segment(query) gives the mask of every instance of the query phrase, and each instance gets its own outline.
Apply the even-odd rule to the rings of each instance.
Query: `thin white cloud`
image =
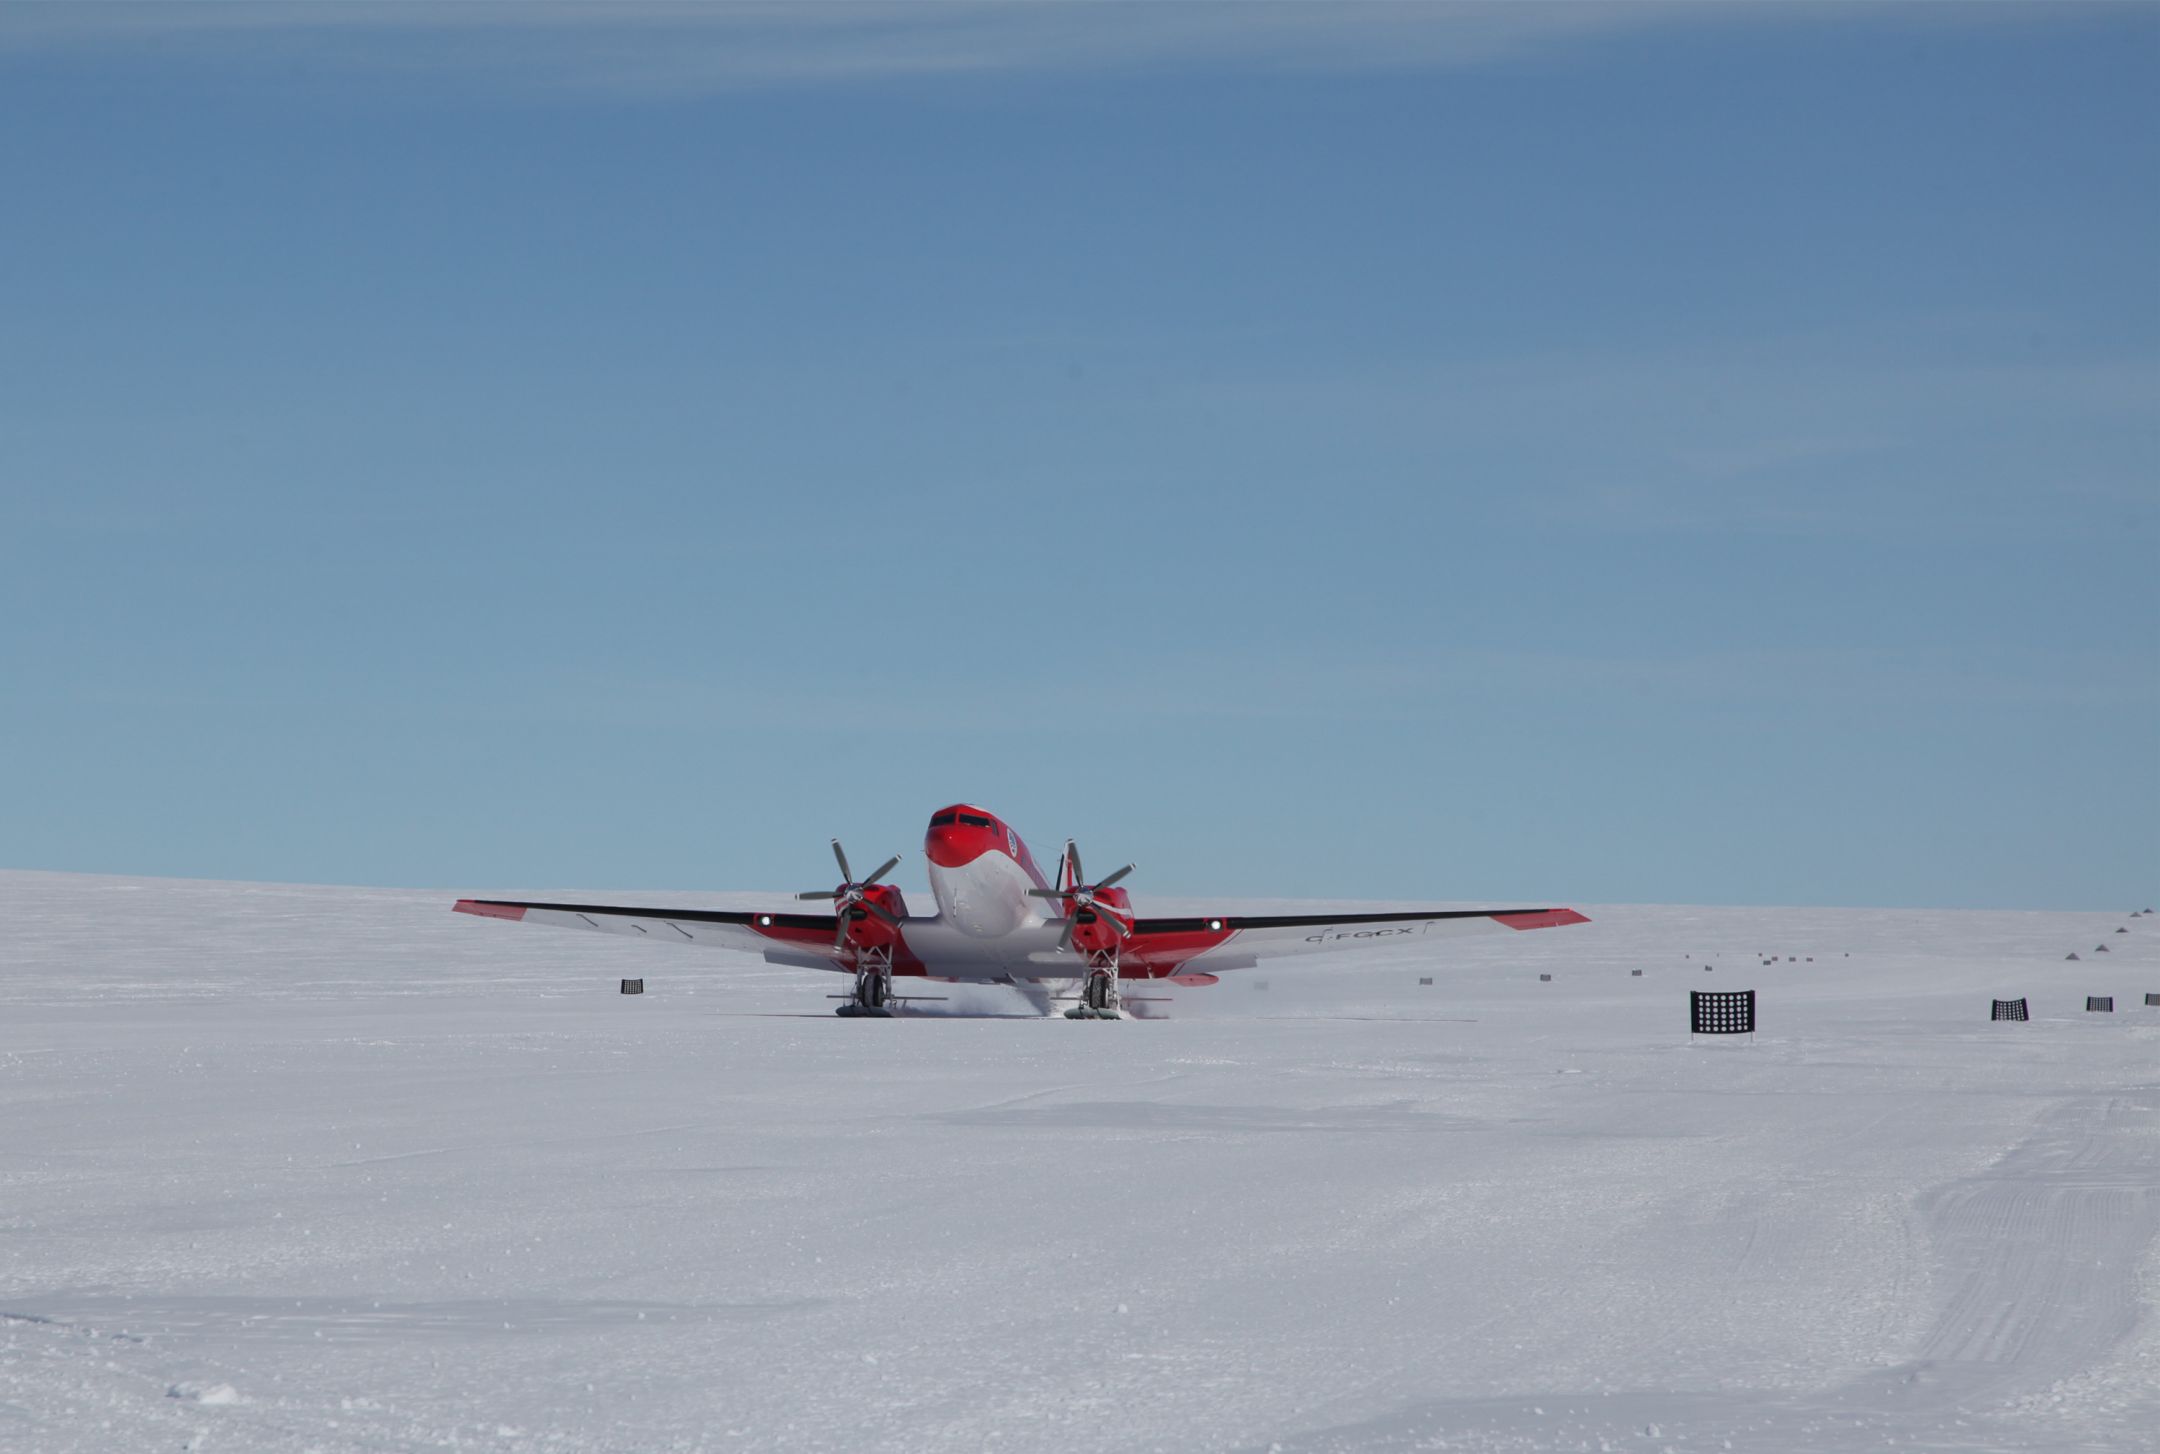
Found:
[[[1181,382],[1180,404],[1256,420],[1301,422],[1279,436],[1392,440],[1391,468],[1413,479],[1420,460],[1434,481],[1458,477],[1467,460],[1508,473],[1486,477],[1488,498],[1506,498],[1523,516],[1560,530],[1896,537],[2090,537],[2152,520],[2154,499],[2141,445],[2150,439],[2160,387],[2160,356],[2145,348],[2040,363],[2024,355],[2027,333],[2064,331],[2023,315],[1980,314],[1929,319],[1873,319],[1751,339],[1597,348],[1407,364],[1329,355],[1272,370],[1191,372]]]
[[[1210,3],[1077,3],[1067,0],[837,0],[826,3],[682,4],[632,0],[556,0],[552,3],[353,3],[240,3],[206,0],[202,3],[0,4],[0,53],[128,54],[176,63],[305,61],[353,67],[474,73],[523,85],[611,94],[662,95],[911,76],[1130,70],[1185,65],[1292,71],[1454,68],[1514,59],[1606,36],[1665,25],[1858,16],[2032,15],[2019,5],[1890,7],[1671,0],[1547,0],[1543,3],[1214,0]]]

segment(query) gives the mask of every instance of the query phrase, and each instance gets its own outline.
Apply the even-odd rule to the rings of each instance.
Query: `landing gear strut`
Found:
[[[890,947],[857,949],[854,991],[834,1012],[841,1016],[893,1017],[894,997],[892,991],[892,952]]]
[[[1085,954],[1086,973],[1079,1004],[1065,1011],[1065,1017],[1072,1019],[1122,1019],[1119,985],[1119,953],[1117,943],[1106,949]]]

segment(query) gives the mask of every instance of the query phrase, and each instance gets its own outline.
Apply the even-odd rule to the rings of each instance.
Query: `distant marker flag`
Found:
[[[1755,1032],[1755,991],[1737,992],[1691,992],[1691,1034],[1751,1034]]]
[[[1991,1021],[2029,1021],[2027,1001],[2023,998],[2012,1000],[1994,999]]]

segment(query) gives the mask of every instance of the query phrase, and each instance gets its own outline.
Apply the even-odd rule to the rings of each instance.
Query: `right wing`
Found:
[[[454,911],[486,917],[569,928],[585,929],[678,944],[698,944],[762,955],[770,962],[826,969],[844,968],[843,957],[832,950],[838,927],[834,914],[675,909],[577,904],[461,899],[454,904]]]
[[[1503,929],[1524,930],[1587,923],[1587,917],[1567,907],[1288,915],[1209,915],[1172,918],[1136,918],[1123,947],[1124,958],[1141,960],[1153,975],[1248,968],[1264,959],[1386,945],[1401,945],[1430,938]]]

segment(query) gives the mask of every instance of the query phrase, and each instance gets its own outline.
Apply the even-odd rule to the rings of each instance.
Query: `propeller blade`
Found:
[[[890,926],[897,927],[901,924],[900,918],[875,902],[865,899],[862,906],[874,916]]]
[[[1072,937],[1074,925],[1074,921],[1068,918],[1062,921],[1063,927],[1057,946],[1060,951],[1069,951],[1072,946]]]
[[[863,882],[869,884],[875,884],[881,882],[887,874],[901,861],[897,854],[889,859],[882,865],[871,873]]]
[[[1070,896],[1067,891],[1059,889],[1048,889],[1032,888],[1026,891],[1029,896],[1050,899],[1062,899]]]
[[[1080,854],[1075,841],[1068,839],[1066,845],[1066,857],[1069,873],[1067,888],[1084,883]]]
[[[835,952],[842,950],[847,944],[847,920],[843,917],[836,917],[836,931],[833,948]]]
[[[842,874],[843,882],[852,884],[856,881],[849,865],[847,858],[839,840],[835,838],[830,842],[835,857]]]
[[[1092,886],[1096,890],[1107,888],[1134,871],[1136,865],[1128,863]]]
[[[795,897],[799,900],[835,900],[840,896],[838,891],[822,891],[810,891],[798,893]]]

